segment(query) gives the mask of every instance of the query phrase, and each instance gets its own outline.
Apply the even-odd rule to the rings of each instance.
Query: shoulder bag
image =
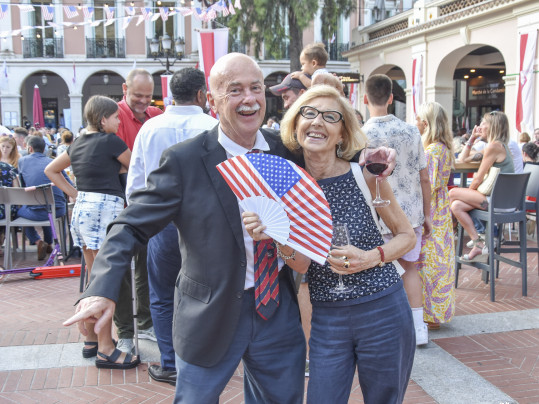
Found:
[[[482,182],[476,190],[486,196],[490,195],[492,191],[498,175],[500,171],[500,168],[492,166],[489,170],[487,174],[485,176]]]

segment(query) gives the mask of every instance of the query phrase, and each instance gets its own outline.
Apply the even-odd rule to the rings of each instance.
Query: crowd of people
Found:
[[[208,91],[203,73],[191,67],[174,72],[169,85],[175,103],[163,110],[150,106],[154,87],[151,75],[143,69],[132,69],[123,85],[124,99],[118,103],[103,95],[90,98],[84,108],[85,130],[75,136],[66,128],[56,137],[45,130],[18,128],[0,136],[0,166],[3,186],[55,184],[56,216],[66,215],[64,194],[75,203],[71,219],[72,242],[82,248],[90,279],[73,316],[63,324],[77,324],[85,339],[82,354],[101,368],[126,369],[137,366],[141,359],[135,351],[130,268],[134,265],[138,337],[157,341],[162,361],[148,368],[152,379],[176,385],[175,403],[215,403],[241,361],[245,370],[245,402],[301,403],[304,398],[306,362],[308,367],[307,403],[347,403],[356,370],[365,403],[402,403],[409,382],[416,346],[428,344],[428,333],[451,321],[455,313],[454,268],[454,220],[458,220],[471,238],[470,251],[462,258],[471,262],[484,260],[487,253],[480,227],[467,213],[472,209],[488,209],[489,198],[476,190],[492,165],[504,172],[520,172],[523,164],[539,164],[539,128],[533,141],[522,133],[518,143],[510,140],[507,116],[501,111],[488,112],[470,134],[453,137],[447,112],[435,101],[418,107],[415,125],[408,124],[388,112],[393,101],[391,78],[380,73],[367,78],[363,101],[369,114],[367,121],[345,98],[342,83],[325,69],[328,57],[323,44],[309,44],[300,54],[301,71],[293,72],[268,90],[282,98],[286,112],[280,121],[275,115],[267,119],[264,80],[260,66],[249,56],[233,52],[219,59],[210,71]],[[334,222],[348,227],[349,244],[331,247],[324,265],[313,261],[291,245],[278,243],[265,234],[266,225],[255,212],[244,211],[215,166],[225,159],[253,152],[275,154],[298,164],[321,186]],[[455,161],[480,161],[477,175],[468,188],[449,188]],[[373,175],[369,170],[365,147],[379,139],[385,142],[386,169]],[[26,231],[41,260],[50,246],[50,230],[43,229],[43,240],[34,228]],[[267,285],[277,306],[261,308],[257,297]],[[42,213],[21,207],[10,214],[38,219]],[[267,266],[276,272],[265,284],[260,278]],[[341,278],[346,290],[332,292]],[[386,206],[373,203],[378,191]],[[218,121],[208,114],[207,104]]]

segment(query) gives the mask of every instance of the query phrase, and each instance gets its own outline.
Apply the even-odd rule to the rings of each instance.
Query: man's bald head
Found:
[[[239,72],[249,67],[251,67],[259,71],[260,75],[263,81],[263,75],[262,71],[256,62],[250,57],[241,53],[230,53],[218,59],[212,68],[209,77],[210,91],[214,91],[220,88],[224,83],[225,87],[231,77],[235,76]]]

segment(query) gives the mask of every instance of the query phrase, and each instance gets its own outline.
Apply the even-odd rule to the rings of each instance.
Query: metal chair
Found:
[[[31,206],[46,205],[51,207],[57,234],[61,225],[55,214],[55,208],[54,195],[51,187],[45,189],[45,193],[43,189],[29,190],[24,188],[12,187],[2,187],[0,191],[0,203],[4,204],[6,213],[10,211],[12,205],[27,205]],[[5,232],[4,267],[7,269],[12,268],[12,244],[9,235],[19,227],[46,226],[50,226],[49,220],[39,221],[35,221],[23,218],[18,218],[13,221],[8,213],[5,219],[5,224],[6,228]],[[25,244],[23,239],[22,249],[25,254]],[[65,239],[63,247],[65,250]]]
[[[530,173],[529,180],[526,188],[525,197],[532,197],[536,199],[535,201],[525,201],[525,208],[527,217],[532,215],[535,221],[536,229],[535,233],[539,238],[539,222],[537,219],[537,212],[539,212],[539,165],[525,164],[523,171],[525,173]],[[520,252],[523,242],[526,247],[526,252],[534,252],[538,253],[538,260],[539,258],[539,239],[536,247],[529,246],[527,240],[523,241],[520,239],[516,241],[506,241],[501,243],[502,252],[515,253]],[[496,270],[498,274],[499,268],[499,261]],[[518,247],[506,247],[504,246],[520,246]],[[539,274],[539,266],[538,268],[538,276]],[[533,210],[533,213],[528,212]],[[503,233],[503,227],[502,229],[502,235]]]
[[[522,295],[527,297],[527,261],[525,248],[519,249],[520,257],[519,262],[500,255],[504,252],[512,252],[500,248],[500,242],[494,243],[494,228],[496,224],[513,223],[519,222],[519,237],[522,241],[526,236],[526,222],[525,193],[530,174],[530,172],[519,174],[499,174],[492,192],[488,210],[475,209],[469,212],[471,216],[486,222],[486,240],[489,251],[489,257],[488,264],[477,262],[467,262],[460,259],[463,249],[463,230],[461,225],[458,226],[457,256],[455,262],[455,287],[457,287],[459,271],[463,263],[480,269],[485,272],[487,282],[490,276],[490,300],[495,302],[495,270],[499,265],[499,260],[522,269]],[[497,264],[493,265],[495,260]]]

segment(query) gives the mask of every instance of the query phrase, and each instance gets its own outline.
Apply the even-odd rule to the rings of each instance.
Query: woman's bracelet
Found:
[[[288,256],[283,253],[280,248],[281,247],[283,247],[284,246],[276,241],[275,240],[275,244],[277,249],[277,255],[285,261],[292,259],[296,256],[296,251],[293,249],[292,253]]]
[[[385,262],[385,256],[383,248],[381,246],[377,246],[376,249],[379,251],[380,255],[381,262],[377,265],[381,267],[384,266]]]

